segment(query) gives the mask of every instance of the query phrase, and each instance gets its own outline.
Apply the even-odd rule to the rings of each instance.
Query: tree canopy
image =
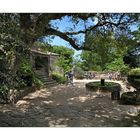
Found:
[[[73,13],[53,13],[43,14],[45,13],[39,14],[33,14],[29,13],[27,14],[23,13],[21,14],[14,14],[17,16],[18,20],[17,19],[17,24],[20,28],[21,33],[23,33],[24,39],[25,41],[29,43],[36,40],[37,39],[42,36],[54,35],[58,36],[67,41],[71,44],[72,47],[78,50],[83,49],[91,49],[85,47],[84,44],[79,44],[76,42],[75,35],[81,34],[85,34],[86,35],[89,31],[98,30],[112,30],[116,32],[116,33],[121,31],[124,30],[130,26],[130,25],[135,24],[139,17],[138,14],[134,14],[114,13],[84,13],[86,14],[78,13],[79,14]],[[52,21],[61,21],[65,18],[63,17],[69,17],[70,22],[72,22],[73,26],[73,27],[65,29],[65,31],[61,31],[57,24],[56,25],[52,24]],[[83,26],[83,28],[79,29],[76,30],[76,26],[81,22],[81,26]],[[92,24],[88,24],[89,20],[89,18]],[[11,16],[11,13],[6,15]]]

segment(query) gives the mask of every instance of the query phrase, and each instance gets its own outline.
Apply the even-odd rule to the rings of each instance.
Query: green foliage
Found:
[[[30,60],[23,58],[21,62],[19,67],[19,71],[23,74],[28,75],[32,75],[32,72]]]
[[[20,84],[19,83],[19,88],[27,86],[32,86],[33,80],[33,75],[34,75],[32,71],[30,61],[27,59],[23,58],[19,66],[19,71],[18,69],[17,75],[17,77],[18,75],[17,80]]]
[[[135,68],[130,70],[129,75],[140,75],[140,68]]]
[[[40,88],[44,85],[42,81],[34,75],[33,80],[33,84],[38,88]]]
[[[116,58],[115,60],[110,63],[107,63],[106,66],[106,70],[109,71],[120,71],[122,75],[127,75],[130,69],[127,65],[125,65],[122,59],[123,58]]]
[[[122,65],[119,71],[120,71],[122,77],[123,76],[127,76],[130,70],[129,66],[125,65]]]
[[[18,80],[21,84],[20,83],[20,88],[23,87],[27,86],[31,86],[33,85],[37,87],[38,88],[42,87],[43,86],[43,82],[34,74],[36,73],[33,73],[30,62],[28,59],[25,59],[23,58],[19,68],[18,74],[19,78]]]
[[[93,33],[89,33],[86,37],[86,41],[85,43],[86,47],[93,47],[94,50],[89,52],[90,51],[83,51],[81,55],[82,63],[82,68],[87,71],[105,71],[103,70],[115,71],[119,70],[120,72],[123,68],[123,73],[125,73],[128,68],[128,66],[124,64],[123,59],[123,58],[126,53],[128,49],[133,43],[131,38],[124,34],[119,34],[121,35],[117,36],[113,33],[109,31],[105,32],[99,31],[97,31]]]
[[[135,69],[131,69],[129,73],[128,78],[129,83],[132,83],[130,84],[138,90],[140,89],[140,68],[133,68]]]
[[[58,73],[52,73],[52,79],[56,80],[57,82],[61,84],[65,84],[67,81],[66,77],[63,76]]]
[[[25,45],[20,37],[21,37],[22,33],[20,30],[19,21],[19,15],[17,14],[0,14],[0,31],[1,29],[0,36],[0,43],[1,41],[0,50],[0,83],[3,85],[0,85],[1,89],[0,93],[4,94],[5,101],[6,99],[10,90],[17,89],[23,85],[25,85],[24,84],[23,80],[19,78],[16,72],[18,68],[18,64],[20,64],[21,57],[26,55],[24,54],[22,54],[24,49],[24,45]]]
[[[101,71],[102,69],[100,65],[101,64],[100,61],[101,63],[101,58],[100,57],[97,53],[93,51],[91,52],[87,51],[83,51],[81,54],[81,56],[82,62],[80,63],[82,63],[81,66],[84,71]]]
[[[8,97],[7,96],[9,92],[9,89],[7,85],[3,84],[1,84],[0,87],[0,99],[1,99],[7,102],[8,101]]]

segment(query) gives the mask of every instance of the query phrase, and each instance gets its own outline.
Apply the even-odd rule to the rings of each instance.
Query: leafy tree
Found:
[[[124,61],[127,65],[128,63],[131,68],[140,67],[140,28],[137,28],[139,29],[131,33],[133,38],[133,42],[136,42],[132,45],[133,46],[129,48],[125,56],[124,57]]]
[[[82,60],[83,60],[82,65],[84,70],[94,70],[98,71],[107,70],[121,70],[122,67],[126,67],[123,62],[123,57],[126,53],[128,49],[128,48],[133,46],[134,41],[126,35],[125,34],[121,34],[115,38],[115,34],[109,31],[107,32],[105,32],[97,31],[93,33],[89,33],[89,34],[86,38],[86,43],[85,41],[86,46],[90,46],[90,47],[94,46],[94,51],[88,52],[90,51],[83,51],[81,55]]]

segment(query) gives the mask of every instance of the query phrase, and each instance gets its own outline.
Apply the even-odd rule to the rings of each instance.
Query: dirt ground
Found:
[[[6,126],[7,127],[128,127],[130,126],[137,127],[139,126],[138,122],[134,118],[138,111],[140,107],[138,106],[125,105],[121,105],[116,101],[112,101],[110,97],[110,93],[96,93],[86,90],[85,85],[85,81],[83,82],[75,81],[75,85],[59,85],[55,87],[51,87],[47,89],[45,88],[35,92],[29,94],[15,104],[13,105],[0,105],[0,127]]]

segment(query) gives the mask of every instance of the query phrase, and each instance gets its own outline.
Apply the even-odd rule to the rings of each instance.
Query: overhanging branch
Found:
[[[58,36],[68,42],[69,42],[72,47],[77,50],[87,50],[90,51],[95,49],[92,48],[88,48],[84,46],[78,46],[75,41],[71,38],[67,36],[68,35],[64,33],[54,29],[50,28],[45,30],[46,35],[54,35]]]

